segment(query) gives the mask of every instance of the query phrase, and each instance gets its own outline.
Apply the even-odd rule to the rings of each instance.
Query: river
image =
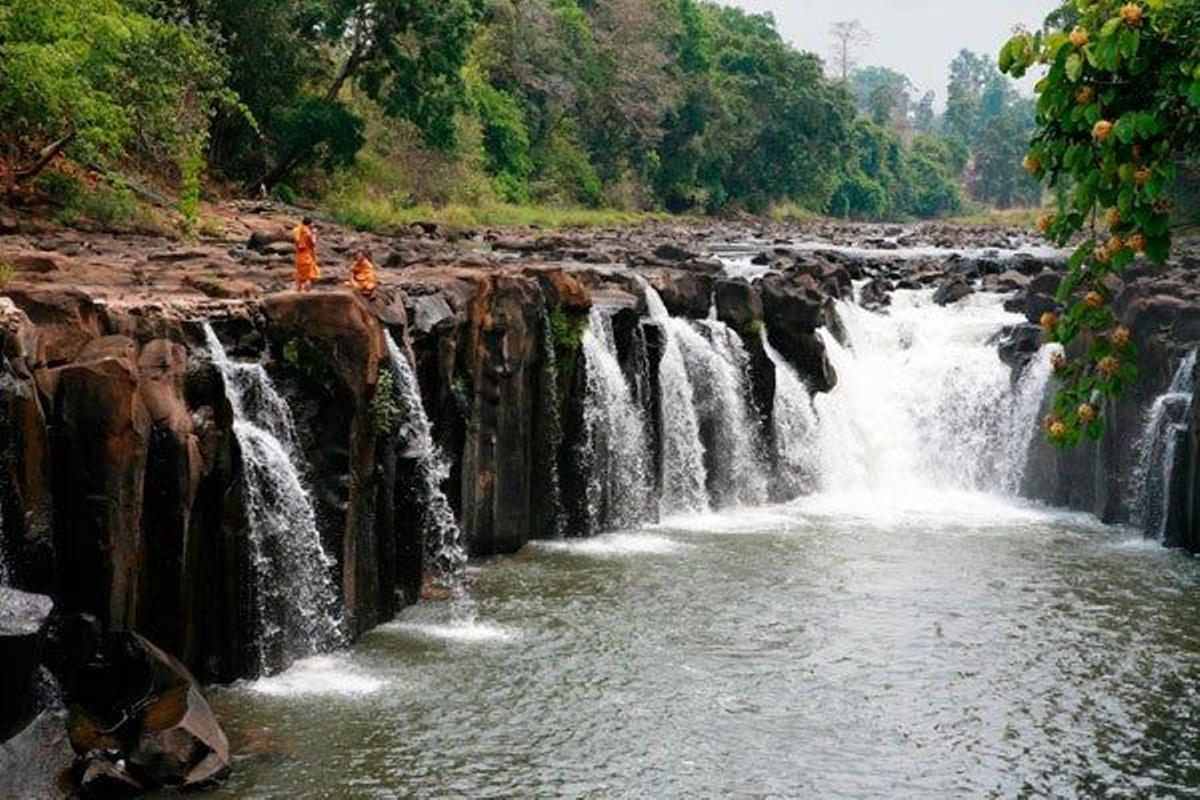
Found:
[[[893,797],[1002,796],[1186,796],[1200,793],[1200,564],[1120,529],[983,495],[953,495],[888,506],[871,497],[817,496],[788,507],[680,519],[649,530],[529,548],[518,556],[477,565],[470,604],[414,607],[346,653],[311,659],[278,676],[220,691],[215,702],[242,756],[222,797],[582,796],[593,797],[729,796]]]
[[[948,309],[932,304],[929,292],[897,292],[886,315],[840,304],[841,341],[825,336],[840,385],[814,403],[794,377],[779,384],[793,395],[775,409],[783,463],[811,493],[787,504],[706,512],[591,538],[532,544],[516,556],[471,564],[471,590],[457,602],[412,607],[347,651],[305,659],[281,674],[216,690],[213,699],[240,755],[231,779],[216,794],[228,797],[863,797],[1200,796],[1200,563],[1127,529],[1102,526],[1091,517],[1033,505],[1018,497],[1047,382],[1046,354],[1015,384],[995,353],[994,335],[1013,320],[995,296],[979,295]],[[652,302],[669,335],[661,382],[675,397],[726,398],[666,424],[668,438],[695,439],[697,424],[746,426],[741,378],[721,365],[741,362],[716,324],[671,320]],[[722,454],[745,465],[708,478],[711,508],[753,501],[786,476],[755,475],[765,458],[731,439]],[[608,465],[607,519],[640,517],[644,496],[613,512],[613,498],[633,496],[613,459],[643,458],[610,414],[594,414],[595,435]],[[704,490],[702,454],[684,441],[679,464],[664,464],[664,483]],[[610,409],[627,389],[597,384],[588,394]],[[624,380],[616,368],[593,373],[596,382]],[[601,337],[589,343],[598,364],[605,348]]]

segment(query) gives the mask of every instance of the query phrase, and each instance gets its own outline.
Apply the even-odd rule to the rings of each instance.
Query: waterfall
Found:
[[[587,500],[590,533],[596,533],[608,529],[630,527],[647,519],[650,501],[649,460],[645,421],[640,406],[636,403],[619,361],[611,321],[594,308],[582,342],[586,372],[586,395],[584,409],[586,443],[584,458],[588,476]]]
[[[777,495],[792,499],[813,490],[818,476],[819,464],[816,457],[818,450],[818,422],[809,391],[794,369],[772,345],[764,328],[763,345],[766,353],[775,368],[776,390],[772,414],[775,454],[775,472],[780,489]]]
[[[545,359],[543,363],[541,379],[543,388],[546,393],[543,413],[548,434],[544,442],[539,442],[539,446],[544,445],[548,454],[549,471],[545,476],[549,483],[546,493],[550,500],[551,532],[554,538],[563,538],[565,513],[562,500],[562,489],[558,461],[558,457],[564,438],[564,428],[561,412],[558,380],[559,372],[557,353],[548,312],[542,308],[542,348]]]
[[[4,526],[3,505],[3,498],[0,496],[0,587],[9,586],[11,580],[10,569],[8,565],[7,547],[7,543]]]
[[[701,512],[708,508],[707,489],[707,473],[704,461],[704,452],[700,437],[700,424],[693,402],[694,394],[678,339],[679,326],[687,324],[671,317],[656,290],[643,282],[650,317],[664,327],[665,345],[659,367],[662,453],[660,510],[665,514],[684,512]]]
[[[1022,371],[1017,381],[1012,401],[1008,407],[1007,432],[1005,438],[1000,472],[1002,487],[1008,494],[1019,494],[1022,489],[1031,448],[1040,429],[1039,419],[1045,404],[1048,387],[1053,376],[1052,355],[1063,351],[1060,344],[1047,344],[1040,349]]]
[[[902,493],[914,490],[962,489],[991,491],[1013,487],[1019,480],[1028,446],[1037,434],[1036,410],[1048,376],[1035,367],[1014,392],[1010,369],[1001,362],[991,339],[1003,326],[1020,320],[984,294],[945,308],[934,304],[930,291],[896,291],[888,315],[872,313],[850,303],[838,302],[837,312],[846,336],[845,346],[825,330],[819,331],[840,381],[832,393],[814,399],[818,415],[821,486],[827,490],[863,490]]]
[[[677,320],[676,332],[695,394],[695,402],[702,429],[709,432],[706,444],[713,448],[708,460],[710,498],[717,507],[762,505],[767,499],[767,483],[756,426],[749,411],[749,357],[738,335],[721,322],[710,319],[694,323]]]
[[[401,424],[397,434],[402,450],[416,459],[423,499],[422,520],[425,533],[425,558],[427,567],[433,569],[441,582],[452,586],[457,582],[467,562],[467,556],[458,524],[442,486],[450,474],[450,463],[433,440],[431,423],[423,407],[418,380],[411,364],[389,332],[386,337],[389,357],[396,381],[396,400],[399,407]]]
[[[261,673],[339,644],[341,637],[337,594],[330,574],[336,563],[323,551],[312,501],[301,480],[300,458],[290,411],[261,364],[232,362],[210,325],[205,323],[204,330],[212,362],[222,375],[234,416],[233,430],[241,452],[254,598],[257,654]]]
[[[1131,476],[1129,508],[1131,520],[1153,538],[1162,539],[1166,529],[1172,479],[1176,461],[1177,442],[1188,427],[1188,416],[1193,398],[1198,351],[1192,350],[1181,362],[1166,392],[1157,398],[1146,413],[1142,431],[1133,450],[1139,458]]]

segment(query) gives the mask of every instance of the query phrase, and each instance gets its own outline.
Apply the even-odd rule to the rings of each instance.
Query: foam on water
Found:
[[[244,684],[250,692],[272,697],[335,696],[355,697],[372,694],[384,688],[386,681],[364,673],[354,665],[348,653],[316,656],[299,660],[281,673]]]
[[[630,533],[611,533],[591,538],[532,543],[532,547],[539,550],[600,558],[612,558],[641,555],[667,555],[677,553],[687,546],[664,536],[641,532]]]
[[[503,643],[515,641],[520,636],[515,632],[493,623],[471,619],[461,619],[443,622],[395,621],[379,629],[386,633],[395,633],[419,639],[468,644],[479,643]]]
[[[717,512],[705,512],[694,514],[677,515],[666,518],[656,527],[662,530],[675,531],[687,533],[714,533],[727,534],[771,532],[786,528],[794,528],[805,524],[803,520],[786,506],[760,506],[751,508],[729,509]]]

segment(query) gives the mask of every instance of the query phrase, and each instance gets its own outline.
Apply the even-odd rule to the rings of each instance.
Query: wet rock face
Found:
[[[1185,254],[1180,262],[1160,267],[1140,261],[1109,287],[1113,308],[1121,324],[1130,329],[1138,352],[1139,380],[1124,394],[1105,408],[1106,434],[1102,442],[1060,452],[1041,442],[1033,450],[1025,490],[1031,497],[1092,512],[1109,522],[1127,522],[1131,512],[1127,500],[1138,489],[1131,484],[1139,454],[1136,446],[1143,433],[1146,411],[1169,386],[1183,356],[1200,345],[1200,290],[1194,279],[1197,262]],[[1025,315],[1034,323],[1044,311],[1059,310],[1054,297],[1061,274],[1044,270],[1033,277],[1023,298]],[[1184,497],[1188,482],[1180,476],[1192,467],[1186,464],[1175,470],[1177,481],[1169,502],[1175,508],[1169,541],[1182,544],[1190,534],[1193,518],[1182,510],[1191,503]]]
[[[24,725],[33,711],[33,681],[40,661],[46,627],[54,604],[49,597],[21,592],[0,586],[0,663],[0,741],[7,739]]]
[[[813,392],[829,392],[836,386],[836,374],[828,359],[824,343],[816,334],[816,329],[828,323],[832,313],[829,297],[821,289],[811,275],[800,273],[768,275],[760,281],[765,321],[775,347],[796,369],[798,374]]]

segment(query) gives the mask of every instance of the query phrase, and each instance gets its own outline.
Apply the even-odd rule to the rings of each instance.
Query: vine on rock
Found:
[[[1048,240],[1065,248],[1082,234],[1085,239],[1074,249],[1056,298],[1066,311],[1046,313],[1040,320],[1048,341],[1061,343],[1066,350],[1054,354],[1055,375],[1062,383],[1045,424],[1048,437],[1063,447],[1102,437],[1104,430],[1103,405],[1138,379],[1137,354],[1131,331],[1120,324],[1111,306],[1122,273],[1139,258],[1164,263],[1171,252],[1171,189],[1181,157],[1200,148],[1200,4],[1193,0],[1148,0],[1122,3],[1115,0],[1071,0],[1060,6],[1040,32],[1018,31],[1001,50],[999,69],[1018,79],[1039,64],[1048,72],[1038,83],[1037,131],[1024,163],[1027,170],[1055,190],[1058,209],[1039,218],[1038,227]]]

